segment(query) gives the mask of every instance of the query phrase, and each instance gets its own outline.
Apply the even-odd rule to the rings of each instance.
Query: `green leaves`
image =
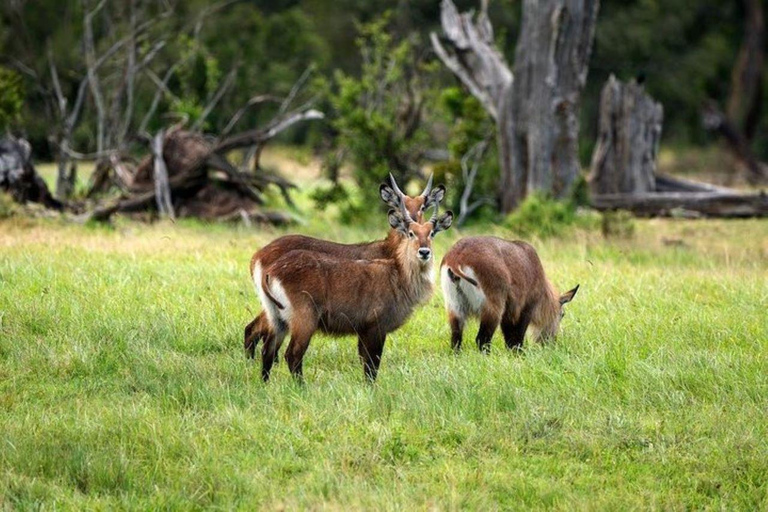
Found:
[[[4,131],[11,125],[18,120],[24,100],[24,87],[22,77],[16,72],[7,68],[0,66],[0,132]]]

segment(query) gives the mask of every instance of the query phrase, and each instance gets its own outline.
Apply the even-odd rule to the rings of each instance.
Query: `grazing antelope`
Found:
[[[387,249],[398,236],[393,229],[386,239],[369,243],[353,244],[341,244],[301,235],[287,235],[274,240],[253,255],[250,266],[251,276],[255,277],[264,268],[270,265],[289,250],[306,250],[325,254],[336,257],[358,260],[370,260],[388,257]],[[422,193],[414,197],[408,196],[401,191],[392,175],[390,174],[391,187],[385,183],[380,186],[380,196],[385,203],[395,210],[399,210],[404,206],[410,217],[422,223],[424,210],[438,206],[445,196],[445,188],[442,184],[432,188],[433,176],[430,177]],[[247,357],[254,358],[257,344],[269,334],[270,327],[265,313],[263,310],[253,321],[246,326],[244,334],[244,346]],[[260,286],[257,280],[256,287]]]
[[[572,300],[578,289],[579,285],[562,295],[558,295],[555,289],[547,279],[539,257],[532,246],[522,241],[508,241],[501,238],[482,236],[462,238],[447,252],[441,263],[441,283],[452,334],[451,343],[455,351],[460,350],[465,320],[470,316],[480,317],[480,325],[476,340],[478,347],[481,351],[489,350],[492,337],[500,323],[507,348],[518,348],[522,345],[527,328],[531,323],[536,329],[538,342],[555,337],[564,314],[563,306]]]
[[[381,244],[382,258],[367,260],[338,257],[310,250],[291,250],[254,274],[254,281],[269,323],[270,331],[265,337],[262,353],[262,378],[267,381],[278,350],[287,332],[292,336],[285,353],[285,359],[293,375],[301,379],[303,358],[313,334],[318,330],[334,334],[357,334],[359,355],[363,363],[365,376],[372,381],[376,378],[387,334],[400,327],[416,307],[431,296],[433,286],[432,239],[438,232],[449,229],[454,214],[447,212],[438,217],[436,208],[428,222],[416,222],[403,206],[400,211],[390,210],[387,217],[394,232]]]

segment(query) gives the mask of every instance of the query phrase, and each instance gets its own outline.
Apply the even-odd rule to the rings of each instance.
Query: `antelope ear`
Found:
[[[571,301],[574,297],[579,288],[580,285],[577,285],[576,287],[572,289],[560,296],[559,301],[561,305],[563,305]]]
[[[451,211],[447,211],[440,216],[436,222],[433,228],[433,233],[437,233],[441,231],[445,231],[451,227],[453,220],[453,214]]]
[[[399,198],[390,186],[386,183],[382,183],[379,188],[380,197],[384,203],[393,208],[397,208],[399,205]]]
[[[407,228],[405,220],[402,216],[397,210],[391,209],[388,213],[388,220],[391,227],[402,233],[407,233]]]
[[[434,188],[430,194],[427,198],[425,202],[425,209],[428,208],[439,205],[445,197],[445,186],[441,184]]]

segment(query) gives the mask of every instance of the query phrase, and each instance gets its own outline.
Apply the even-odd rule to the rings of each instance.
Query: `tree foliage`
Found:
[[[372,196],[376,194],[378,183],[390,173],[402,181],[419,173],[419,163],[425,149],[430,148],[432,139],[425,120],[426,111],[435,93],[429,87],[434,74],[435,63],[426,62],[418,53],[418,40],[411,38],[397,40],[388,30],[390,18],[386,15],[372,22],[360,25],[357,46],[361,54],[362,65],[359,77],[337,70],[326,90],[333,113],[332,127],[338,132],[337,143],[351,165],[358,184]]]
[[[156,21],[143,44],[162,37],[167,41],[153,63],[160,72],[179,64],[148,131],[153,133],[168,121],[167,115],[184,116],[195,122],[210,99],[233,72],[231,90],[205,120],[204,129],[214,133],[224,128],[233,111],[260,93],[284,96],[309,66],[323,79],[318,89],[324,96],[331,125],[300,128],[288,134],[294,142],[319,139],[321,129],[331,168],[347,164],[366,194],[373,194],[380,179],[392,170],[401,180],[434,170],[439,180],[449,183],[449,204],[456,209],[466,181],[460,159],[493,129],[482,110],[440,65],[432,65],[427,34],[439,27],[439,2],[432,0],[290,0],[211,1],[124,0],[107,3],[94,23],[100,53],[128,32],[132,4]],[[713,140],[701,127],[701,106],[708,98],[725,107],[729,94],[731,73],[742,41],[745,12],[742,1],[718,0],[602,0],[581,116],[580,161],[586,166],[595,141],[599,91],[611,72],[623,80],[642,76],[648,93],[665,106],[663,144],[706,144]],[[83,74],[83,12],[96,6],[97,1],[22,0],[0,3],[0,130],[15,124],[31,140],[37,158],[52,158],[55,147],[49,145],[51,122],[57,116],[52,100],[50,62],[59,69],[62,91],[71,104]],[[493,0],[488,7],[498,45],[511,65],[520,25],[521,2],[514,0]],[[498,173],[493,139],[483,157],[470,199],[476,201],[493,194]],[[87,97],[82,120],[74,132],[74,146],[81,151],[94,151],[96,124],[92,98]],[[266,101],[248,110],[239,122],[241,127],[253,126],[271,117],[277,107]],[[768,110],[763,109],[754,135],[754,153],[768,158]],[[156,83],[143,78],[136,87],[136,113],[148,111],[156,91]],[[449,160],[435,164],[422,157],[431,149],[449,149]],[[104,89],[108,91],[122,70],[106,65]],[[460,11],[477,8],[480,0],[455,0]],[[329,198],[353,201],[336,190]],[[768,93],[768,80],[763,79],[763,97]],[[161,16],[172,5],[173,16]]]
[[[24,91],[22,78],[19,74],[13,70],[0,66],[0,132],[3,132],[11,126],[11,124],[18,120],[22,107],[24,99]]]

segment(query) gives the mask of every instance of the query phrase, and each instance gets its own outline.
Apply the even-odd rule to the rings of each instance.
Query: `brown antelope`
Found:
[[[267,381],[279,347],[288,332],[292,337],[284,355],[292,375],[301,378],[303,357],[313,334],[318,330],[334,334],[358,334],[358,353],[362,360],[366,377],[374,381],[378,371],[386,335],[400,327],[410,315],[413,309],[431,296],[433,286],[432,239],[438,232],[449,229],[454,215],[449,211],[438,217],[436,206],[433,216],[426,222],[415,221],[403,204],[400,211],[389,210],[388,219],[393,231],[380,245],[381,258],[367,260],[333,256],[327,253],[301,249],[284,253],[269,265],[255,269],[254,279],[270,328],[264,339],[262,351],[262,378]]]
[[[288,251],[297,250],[306,250],[323,253],[336,257],[369,260],[388,257],[385,248],[391,239],[397,236],[393,229],[387,239],[368,243],[354,244],[341,244],[301,235],[287,235],[273,241],[254,254],[251,260],[250,269],[252,278],[263,268],[271,264]],[[433,176],[430,177],[422,193],[414,197],[408,196],[401,191],[392,175],[390,174],[391,187],[385,183],[380,186],[380,196],[385,203],[397,211],[404,206],[410,216],[420,222],[423,220],[423,213],[427,208],[436,207],[446,195],[444,185],[432,186]],[[269,333],[270,328],[264,310],[253,321],[246,326],[244,333],[244,346],[247,357],[253,358],[259,341]]]
[[[476,340],[478,347],[481,351],[488,351],[494,333],[500,323],[507,348],[521,348],[529,323],[537,330],[536,340],[542,341],[555,336],[564,313],[563,306],[572,300],[578,289],[579,285],[562,295],[558,295],[555,289],[547,279],[539,257],[532,246],[522,241],[509,241],[499,238],[486,236],[462,238],[448,251],[441,262],[441,282],[452,335],[451,343],[455,351],[460,350],[465,322],[469,316],[479,317],[480,325]]]

